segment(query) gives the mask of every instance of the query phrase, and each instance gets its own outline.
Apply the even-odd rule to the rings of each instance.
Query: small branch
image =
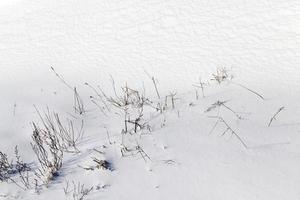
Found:
[[[109,109],[105,100],[109,99],[108,98],[104,93],[100,87],[100,85],[98,88],[102,94],[99,93],[96,88],[91,85],[90,84],[86,82],[85,85],[86,85],[93,90],[98,97],[100,101],[101,101],[108,111],[110,111],[110,109]],[[89,97],[94,99],[96,99],[92,96]]]
[[[66,82],[62,76],[57,73],[53,67],[51,67],[51,69],[57,77],[58,78],[59,78],[61,82],[67,86],[67,87],[73,91],[73,87],[72,87]]]
[[[283,110],[284,110],[284,107],[280,107],[278,110],[273,116],[270,120],[268,124],[268,127],[270,127],[272,122],[275,120],[276,120],[276,116]]]
[[[265,100],[265,98],[263,96],[256,92],[252,90],[245,86],[238,83],[234,83],[233,81],[233,84],[237,85],[247,90],[256,95],[262,99]]]
[[[154,77],[152,77],[152,81],[154,85],[158,99],[160,99],[160,95],[158,91],[157,84]]]
[[[155,89],[158,99],[160,99],[160,95],[158,90],[157,83],[153,75],[152,77],[148,72],[144,70],[144,71],[146,74],[151,80],[152,81],[155,88]]]
[[[217,120],[217,121],[214,126],[212,130],[211,129],[210,133],[215,129],[219,122],[223,123],[226,127],[225,131],[222,134],[223,137],[229,130],[231,134],[235,136],[246,149],[248,149],[248,146],[247,145],[242,139],[230,126],[222,117],[216,116],[212,116],[209,118],[216,118]]]
[[[211,105],[205,112],[209,112],[214,109],[217,108],[221,107],[222,106],[234,114],[238,119],[242,119],[243,118],[232,109],[226,105],[224,104],[228,102],[229,101],[219,101],[218,99],[218,101]]]
[[[202,81],[200,77],[199,79],[199,83],[193,84],[194,87],[201,88],[202,93],[202,97],[205,98],[204,87],[205,86],[207,85],[203,82]],[[196,98],[198,101],[198,94],[196,94],[197,98]]]
[[[228,101],[221,101],[219,100],[217,101],[210,106],[206,111],[205,109],[205,113],[207,112],[211,112],[210,111],[215,109],[216,108],[221,106]]]
[[[85,110],[83,101],[78,92],[76,87],[74,87],[74,112],[80,114],[78,115],[82,115],[86,112]]]

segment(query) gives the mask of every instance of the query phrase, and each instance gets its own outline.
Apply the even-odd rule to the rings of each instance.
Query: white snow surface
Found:
[[[125,1],[113,0],[18,0],[12,1],[0,0],[0,150],[13,159],[14,147],[18,145],[23,160],[34,166],[39,166],[31,147],[32,121],[39,122],[39,118],[33,104],[41,110],[50,109],[60,113],[63,117],[83,119],[85,123],[85,134],[78,146],[80,154],[65,154],[61,174],[38,194],[32,189],[24,191],[12,183],[0,182],[0,199],[73,199],[72,192],[66,196],[63,190],[67,182],[79,182],[95,189],[84,199],[133,200],[143,199],[234,200],[295,200],[300,199],[300,117],[300,25],[300,2],[296,0],[212,0],[151,0],[145,1],[129,0]],[[162,114],[150,109],[145,110],[144,116],[152,128],[151,133],[138,134],[135,139],[151,159],[144,160],[140,155],[121,157],[121,132],[124,119],[112,111],[105,116],[89,98],[96,93],[84,83],[101,87],[108,95],[114,95],[112,77],[118,92],[121,86],[127,85],[140,91],[145,90],[148,97],[157,101],[155,89],[149,76],[154,76],[162,99],[171,92],[177,92],[174,110],[169,106]],[[71,86],[77,87],[87,109],[86,115],[78,116],[73,113],[73,92],[52,72],[51,67]],[[114,170],[100,170],[88,171],[79,166],[90,166],[94,156],[111,161]],[[219,84],[210,79],[219,67],[225,67],[233,78]],[[246,144],[246,149],[236,137],[221,124],[212,129],[217,121],[210,116],[221,116]],[[210,106],[218,101],[227,101],[226,105],[239,115],[241,119],[225,107],[205,112]],[[195,97],[195,85],[200,80],[210,83],[204,87],[205,99],[198,87],[199,99]],[[268,122],[280,107],[284,108],[268,128]],[[93,149],[103,150],[103,155],[97,154]],[[251,91],[261,94],[264,100]],[[109,131],[110,141],[106,135]],[[239,84],[252,90],[247,90]]]

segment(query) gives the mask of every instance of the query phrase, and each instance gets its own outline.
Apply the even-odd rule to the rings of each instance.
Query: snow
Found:
[[[0,3],[0,7],[4,7],[4,8],[9,6],[14,5],[20,2],[22,0],[1,0]]]
[[[9,1],[1,0],[0,5],[0,139],[0,150],[13,157],[14,147],[18,144],[23,161],[38,164],[31,148],[32,121],[40,121],[33,104],[43,111],[47,107],[60,113],[62,117],[70,117],[70,113],[85,121],[85,136],[78,146],[81,152],[77,154],[65,154],[61,175],[38,195],[32,190],[23,191],[13,184],[0,183],[0,199],[72,199],[72,192],[66,196],[63,190],[68,180],[72,190],[72,180],[95,188],[85,199],[259,199],[299,199],[300,176],[298,172],[300,149],[299,125],[300,59],[300,26],[299,1],[293,0],[248,1],[240,0],[207,1],[203,0],[144,1],[48,0],[23,0]],[[150,109],[145,110],[145,118],[149,119],[153,131],[136,138],[150,158],[145,161],[140,155],[121,157],[121,131],[123,127],[123,119],[112,112],[105,117],[88,97],[96,94],[84,82],[94,86],[99,85],[108,95],[113,95],[111,76],[118,90],[126,84],[141,91],[145,88],[147,97],[157,100],[155,89],[149,76],[155,76],[161,97],[177,91],[177,99],[173,110],[170,106],[162,115]],[[52,72],[51,67],[70,85],[77,87],[88,111],[84,116],[76,116],[73,109],[73,92]],[[81,167],[93,165],[92,157],[109,160],[113,166],[113,171],[100,169],[89,171]],[[210,116],[221,115],[230,126],[247,144],[246,149],[237,138],[229,132],[222,134],[226,129],[222,123],[212,130],[216,120]],[[210,79],[219,67],[225,67],[234,78],[219,84]],[[242,116],[241,120],[225,107],[206,112],[209,106],[218,101],[228,101],[226,105]],[[200,80],[209,81],[210,85],[205,86],[203,99],[199,88],[199,100],[195,98],[195,84]],[[280,107],[284,108],[268,128],[269,120]],[[264,100],[238,84],[240,84],[264,96]],[[105,153],[100,155],[92,149],[96,149]],[[111,138],[108,142],[107,130]]]

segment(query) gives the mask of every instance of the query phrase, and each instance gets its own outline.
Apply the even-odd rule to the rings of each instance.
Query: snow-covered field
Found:
[[[0,0],[0,151],[15,161],[14,149],[17,144],[22,160],[30,165],[28,189],[24,190],[18,173],[9,174],[11,180],[0,182],[0,199],[80,199],[80,191],[74,189],[74,185],[83,184],[86,189],[93,188],[83,199],[108,199],[115,200],[160,199],[217,200],[222,199],[251,200],[282,199],[293,200],[300,199],[300,107],[299,103],[300,93],[300,2],[295,0],[275,0],[263,1],[230,0],[198,1],[188,0],[110,1],[84,0],[9,0]],[[48,110],[59,113],[63,126],[67,126],[67,119],[72,120],[76,133],[84,121],[84,135],[78,141],[77,147],[80,152],[74,153],[64,152],[62,166],[58,171],[58,175],[46,185],[35,175],[40,165],[32,149],[33,122],[43,127],[35,106],[42,114]],[[74,93],[73,86],[77,88],[86,112],[82,114],[74,111]],[[126,93],[126,85],[149,98],[141,110],[137,93]],[[110,97],[118,101],[126,96],[135,99],[129,105],[117,106]],[[220,69],[226,69],[224,80],[219,84],[213,77]],[[111,169],[98,168],[95,159],[109,162]],[[138,116],[138,111],[142,114],[136,132],[131,122]],[[199,83],[200,78],[204,85],[204,98]],[[129,121],[126,133],[124,122],[125,117]],[[175,93],[173,108],[171,94]],[[122,95],[121,87],[125,88],[125,96]],[[126,112],[118,107],[127,108]],[[275,119],[269,125],[273,115]],[[22,187],[17,186],[13,180]]]

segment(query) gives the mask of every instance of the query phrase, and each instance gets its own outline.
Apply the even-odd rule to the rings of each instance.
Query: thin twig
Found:
[[[233,82],[233,84],[237,85],[251,92],[259,97],[264,100],[266,99],[260,94],[256,92],[251,89],[250,89],[247,87],[238,83]]]
[[[283,110],[284,110],[284,107],[280,107],[277,112],[273,115],[268,124],[268,127],[270,127],[272,122],[274,121],[272,120],[276,120],[276,116]]]
[[[213,130],[216,127],[219,122],[223,123],[226,127],[226,129],[222,134],[222,136],[225,135],[226,132],[230,131],[232,135],[234,135],[247,150],[248,148],[247,144],[242,140],[242,139],[230,126],[222,117],[218,116],[210,116],[210,118],[216,118],[217,120],[216,125],[215,123]]]
[[[152,77],[152,81],[154,85],[156,92],[156,93],[158,97],[158,99],[160,99],[160,95],[158,91],[157,84],[154,77]]]
[[[207,85],[203,82],[202,81],[200,77],[199,79],[199,83],[193,84],[194,87],[201,88],[202,93],[202,97],[205,98],[204,90],[204,86]],[[196,94],[197,98],[198,101],[198,94]]]
[[[68,84],[61,75],[58,74],[52,66],[51,69],[54,73],[61,81],[63,83],[70,89],[73,91],[73,87]]]

